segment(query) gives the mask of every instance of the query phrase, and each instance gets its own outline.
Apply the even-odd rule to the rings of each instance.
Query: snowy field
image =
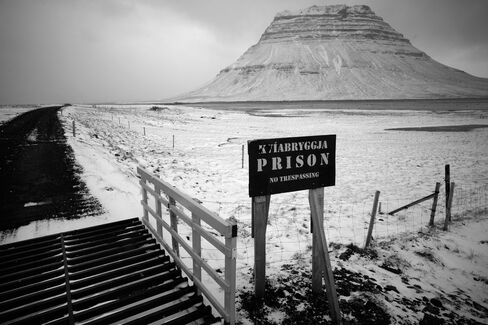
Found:
[[[453,206],[454,218],[468,216],[485,220],[488,197],[488,128],[477,128],[470,131],[453,132],[389,131],[384,129],[410,127],[488,124],[488,110],[480,109],[447,110],[319,109],[264,107],[234,111],[194,107],[158,105],[159,110],[151,110],[151,105],[110,105],[64,107],[59,113],[69,143],[73,148],[77,161],[83,168],[83,178],[92,194],[102,203],[106,213],[99,216],[66,221],[58,220],[39,221],[1,235],[1,244],[142,215],[141,194],[135,167],[140,165],[200,201],[223,218],[232,218],[238,221],[238,289],[249,283],[249,271],[253,264],[253,241],[251,237],[251,200],[248,196],[248,168],[246,145],[248,140],[266,138],[330,134],[337,134],[336,186],[325,188],[325,226],[327,240],[334,243],[363,245],[370,216],[375,191],[379,190],[383,213],[432,193],[436,182],[444,182],[444,164],[451,165],[451,178],[456,184]],[[293,260],[309,258],[311,246],[310,222],[307,191],[272,195],[267,235],[267,274],[279,272],[281,266]],[[373,236],[383,242],[427,229],[431,205],[431,200],[392,216],[379,214]],[[204,243],[202,255],[216,269],[223,267],[224,257]],[[442,184],[436,221],[441,223],[445,212],[444,189]],[[188,228],[181,227],[184,236],[192,234]]]
[[[41,107],[38,105],[0,105],[0,125],[6,121],[12,119],[18,115],[26,112]]]
[[[139,164],[198,200],[224,218],[234,218],[239,222],[241,263],[252,263],[252,242],[250,237],[251,201],[248,196],[247,141],[252,139],[327,134],[337,134],[337,171],[336,186],[325,189],[325,226],[328,241],[363,245],[375,190],[381,191],[382,212],[389,211],[432,193],[436,182],[443,183],[445,163],[451,166],[451,180],[455,182],[458,195],[454,196],[454,212],[459,214],[486,204],[488,177],[488,128],[480,128],[467,132],[435,132],[387,131],[388,128],[480,124],[488,124],[488,110],[455,110],[441,111],[338,109],[318,109],[292,108],[280,109],[276,107],[234,111],[178,106],[160,106],[160,110],[151,110],[149,105],[68,106],[59,114],[65,126],[69,144],[73,147],[77,160],[84,169],[84,178],[90,190],[104,205],[107,214],[85,221],[42,221],[23,227],[3,238],[3,243],[92,224],[133,217],[141,215],[140,196],[136,168]],[[269,250],[279,263],[300,250],[306,250],[310,243],[307,191],[272,195],[268,236]],[[431,204],[431,200],[392,216],[379,215],[374,237],[386,237],[419,230],[429,222]],[[441,221],[445,199],[441,194],[436,219]],[[72,133],[73,120],[76,125],[76,138]],[[244,145],[244,169],[241,163]]]

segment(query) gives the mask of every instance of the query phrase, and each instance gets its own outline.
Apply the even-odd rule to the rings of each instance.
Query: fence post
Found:
[[[225,291],[225,298],[224,307],[226,311],[229,315],[229,324],[235,324],[236,318],[235,298],[236,288],[236,258],[237,230],[237,226],[235,223],[232,228],[232,237],[226,237],[225,242],[226,248],[230,248],[231,252],[230,256],[228,255],[225,256],[225,280],[229,286]]]
[[[446,208],[446,216],[443,229],[445,231],[449,230],[448,229],[448,224],[451,220],[451,210],[453,195],[455,184],[453,181],[451,184],[450,182],[450,188],[449,197],[447,201]]]
[[[318,205],[318,209],[317,213],[311,210],[311,221],[312,243],[312,293],[317,295],[322,293],[322,283],[324,266],[322,262],[321,250],[320,249],[319,227],[317,226],[314,227],[312,213],[316,213],[318,217],[319,223],[324,224],[324,217],[323,213],[324,207],[324,202],[322,193],[319,193]],[[309,198],[312,194],[310,189],[309,194]]]
[[[447,164],[445,166],[445,196],[446,212],[446,216],[447,218],[448,202],[448,201],[450,193],[450,166],[451,165]]]
[[[329,313],[333,324],[338,325],[342,325],[342,321],[339,304],[336,291],[334,278],[329,255],[327,243],[323,226],[322,220],[324,212],[323,208],[324,194],[324,187],[309,190],[309,201],[311,213],[311,218],[315,227],[314,235],[316,235],[318,247],[320,253],[322,270],[324,277],[326,289],[326,293],[329,307]]]
[[[364,249],[367,249],[370,243],[372,235],[374,224],[376,213],[378,205],[379,195],[380,195],[380,191],[376,191],[374,199],[373,209],[372,209],[369,227],[367,236],[365,244]]]
[[[178,232],[177,219],[176,215],[171,209],[171,207],[174,207],[176,203],[174,198],[170,197],[169,198],[169,202],[170,220],[171,228],[176,232]],[[173,236],[172,240],[172,244],[173,250],[178,257],[180,256],[179,251],[179,245],[176,239]]]
[[[144,126],[143,129],[143,135],[146,136],[146,130]]]
[[[162,215],[162,206],[161,202],[157,199],[155,199],[156,205],[156,212],[158,217],[156,221],[157,223],[157,232],[160,237],[163,238],[163,234]],[[160,188],[156,188],[156,193],[159,195],[157,196],[161,196],[161,190]]]
[[[242,167],[240,168],[244,168],[244,145],[242,145],[241,149],[241,153]]]
[[[142,199],[143,203],[147,205],[148,203],[148,196],[147,191],[142,185]],[[143,206],[143,218],[147,223],[148,221],[148,212],[145,206]],[[143,177],[141,177],[141,182],[145,185],[147,185],[146,179]]]
[[[73,119],[72,124],[73,137],[76,137],[76,135],[75,122]]]
[[[440,186],[440,182],[436,182],[434,194],[433,202],[431,210],[431,214],[429,224],[430,227],[434,226],[434,221],[436,210],[438,199],[439,190]]]
[[[172,138],[172,147],[174,150],[175,144],[175,137],[173,133]]]
[[[192,243],[193,249],[197,255],[201,257],[201,237],[200,233],[195,229],[197,228],[192,228]],[[193,273],[196,278],[201,281],[201,268],[200,264],[196,263],[195,264],[195,259],[193,259]],[[196,225],[201,226],[201,220],[200,216],[194,213],[192,213],[192,223]],[[227,268],[226,271],[227,273]]]
[[[253,202],[252,207],[253,205],[252,217],[254,221],[254,264],[255,296],[259,300],[264,299],[265,289],[266,259],[266,230],[269,211],[270,194],[265,196],[257,196],[252,198]]]

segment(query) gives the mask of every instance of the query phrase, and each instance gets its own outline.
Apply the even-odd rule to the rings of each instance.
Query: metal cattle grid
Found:
[[[220,324],[221,320],[213,316],[211,308],[203,303],[202,297],[181,273],[140,221],[136,218],[107,224],[9,244],[0,246],[0,324],[160,324]]]

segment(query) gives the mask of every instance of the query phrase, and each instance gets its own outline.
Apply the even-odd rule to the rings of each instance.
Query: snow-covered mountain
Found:
[[[448,98],[453,97],[488,97],[488,79],[475,77],[464,72],[441,64],[413,46],[408,39],[394,29],[366,5],[351,6],[339,5],[331,6],[314,6],[298,11],[285,11],[277,14],[271,24],[265,31],[258,43],[248,49],[236,62],[222,70],[213,80],[201,88],[173,99],[186,102],[211,101],[270,101],[364,99]]]

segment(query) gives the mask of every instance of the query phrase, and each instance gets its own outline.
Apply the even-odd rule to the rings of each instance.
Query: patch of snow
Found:
[[[87,186],[91,194],[97,198],[107,212],[103,216],[108,222],[137,217],[141,215],[142,208],[140,205],[140,189],[137,177],[135,177],[135,170],[126,169],[122,169],[115,160],[113,155],[109,153],[103,145],[95,142],[90,137],[90,130],[82,123],[77,123],[77,133],[75,138],[68,132],[65,133],[68,139],[68,143],[73,149],[77,161],[83,168],[83,179]],[[127,152],[128,148],[123,145],[118,146],[122,152]]]
[[[324,47],[323,45],[320,45],[321,52],[320,50],[319,53],[323,58],[327,66],[329,66],[329,59],[327,51]]]
[[[46,200],[48,201],[34,202],[28,202],[24,204],[24,207],[41,206],[42,205],[50,204],[53,202],[50,200]]]
[[[269,56],[264,60],[262,64],[265,65],[270,64],[268,63],[272,62],[274,50],[274,49],[271,45],[271,48],[269,52]]]
[[[27,138],[27,141],[32,142],[36,142],[37,140],[38,134],[38,130],[36,126],[29,134]]]
[[[334,66],[336,72],[339,76],[341,74],[342,60],[341,56],[340,55],[336,55],[333,59],[332,62]]]
[[[0,105],[0,124],[9,120],[21,114],[31,110],[39,108],[41,106],[35,105],[11,105],[13,106],[7,105]]]

